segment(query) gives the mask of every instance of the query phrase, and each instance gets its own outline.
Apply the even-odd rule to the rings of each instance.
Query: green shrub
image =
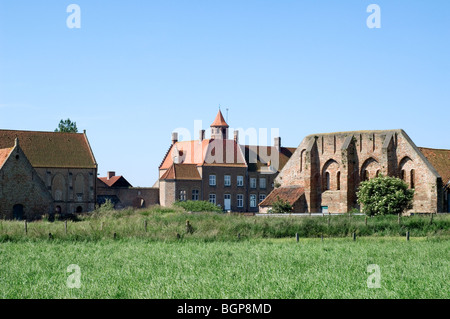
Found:
[[[290,213],[291,212],[293,207],[289,203],[288,201],[285,201],[279,198],[281,197],[277,196],[277,200],[272,204],[271,213],[280,214],[286,213]]]
[[[186,211],[195,212],[222,212],[222,208],[208,201],[197,201],[189,200],[187,201],[179,201],[174,204],[174,206],[181,207]]]
[[[411,208],[414,191],[413,189],[408,189],[408,185],[402,180],[398,178],[380,175],[380,176],[361,183],[357,193],[357,201],[362,207],[362,212],[369,216],[395,214],[401,214],[407,209]]]

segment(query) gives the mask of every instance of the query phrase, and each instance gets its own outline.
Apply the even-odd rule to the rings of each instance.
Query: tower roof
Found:
[[[218,112],[218,113],[214,121],[211,125],[211,127],[227,127],[228,129],[229,125],[226,122],[222,114],[220,108]]]

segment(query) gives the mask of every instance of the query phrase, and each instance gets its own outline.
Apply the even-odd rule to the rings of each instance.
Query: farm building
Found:
[[[94,210],[96,201],[96,188],[97,164],[85,133],[70,133],[0,130],[0,217],[8,219],[33,219],[38,218],[44,214],[52,215],[57,213],[61,215]]]

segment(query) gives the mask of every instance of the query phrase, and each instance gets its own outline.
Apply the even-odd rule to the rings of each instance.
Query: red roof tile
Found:
[[[109,179],[106,177],[99,177],[98,179],[100,180],[108,186],[111,187],[132,187],[132,185],[122,176],[114,176]]]
[[[197,169],[197,165],[195,164],[173,164],[161,177],[160,179],[165,180],[165,179],[170,180],[176,179],[179,180],[201,180],[200,174],[199,173]]]
[[[442,149],[435,149],[419,147],[419,149],[431,164],[437,171],[442,178],[444,186],[450,182],[450,150]]]
[[[211,127],[229,127],[224,118],[220,110],[219,111],[214,121],[211,125]]]
[[[1,168],[11,152],[13,148],[7,148],[3,149],[0,149],[0,168]]]
[[[246,163],[239,146],[234,140],[210,139],[206,139],[202,141],[197,140],[178,142],[172,145],[161,165],[159,169],[169,169],[174,164],[188,164],[205,165],[234,166],[239,166],[246,167]]]
[[[304,188],[295,186],[293,187],[284,187],[276,188],[258,205],[261,206],[272,206],[274,202],[278,200],[278,198],[289,202],[290,205],[294,205],[297,200],[304,194]]]

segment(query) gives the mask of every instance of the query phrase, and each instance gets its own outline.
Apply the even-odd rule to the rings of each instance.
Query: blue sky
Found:
[[[75,120],[80,131],[86,130],[103,177],[109,169],[125,176],[134,186],[152,186],[157,178],[159,164],[170,145],[171,131],[180,127],[190,129],[195,138],[194,120],[201,120],[206,130],[214,119],[220,103],[222,110],[229,109],[228,122],[234,128],[278,129],[284,146],[297,146],[305,135],[324,132],[403,128],[417,145],[435,148],[450,148],[448,133],[450,114],[450,1],[410,1],[244,0],[102,1],[98,0],[44,1],[0,0],[0,128],[11,129],[53,131],[61,118]],[[81,7],[81,29],[68,29],[66,7],[73,3]],[[368,29],[366,7],[374,2],[381,8],[381,28]],[[272,144],[271,134],[259,144]]]

